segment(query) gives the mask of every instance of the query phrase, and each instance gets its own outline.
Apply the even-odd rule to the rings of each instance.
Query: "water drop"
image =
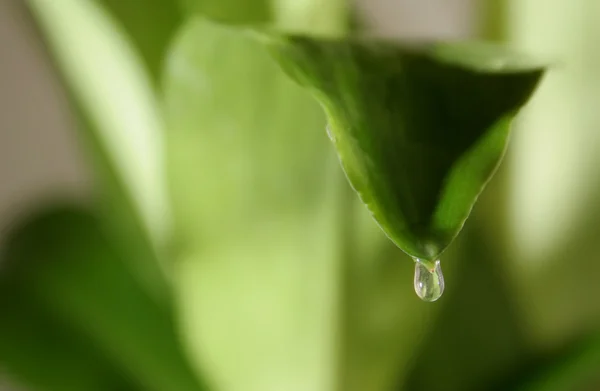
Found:
[[[415,258],[415,264],[414,287],[416,293],[423,301],[432,302],[438,300],[441,296],[444,290],[444,279],[439,260],[432,263],[423,261]]]
[[[328,136],[330,140],[334,143],[336,142],[336,138],[335,135],[331,129],[330,125],[328,123],[326,126],[326,131]]]

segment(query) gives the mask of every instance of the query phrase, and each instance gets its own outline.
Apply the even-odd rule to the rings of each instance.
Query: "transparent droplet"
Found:
[[[414,287],[415,291],[419,298],[424,301],[431,302],[435,301],[440,298],[444,290],[444,280],[439,259],[432,263],[430,262],[424,262],[415,258],[415,264]]]
[[[326,126],[326,131],[328,136],[330,140],[334,143],[336,142],[336,138],[335,135],[331,129],[330,125],[328,123]]]

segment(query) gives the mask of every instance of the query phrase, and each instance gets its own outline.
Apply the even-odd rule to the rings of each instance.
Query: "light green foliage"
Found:
[[[99,206],[104,210],[105,223],[118,242],[131,253],[126,260],[138,278],[142,280],[148,291],[156,297],[167,295],[165,278],[156,259],[156,253],[164,250],[170,225],[170,214],[164,175],[163,132],[161,113],[147,70],[138,52],[110,15],[98,3],[73,0],[57,2],[31,0],[30,5],[49,43],[56,62],[60,68],[76,109],[81,115],[81,137],[86,143],[99,183]]]
[[[204,15],[221,23],[247,25],[257,25],[266,24],[272,22],[275,18],[276,1],[272,0],[247,0],[243,1],[235,0],[172,0],[180,3],[184,11],[192,15]]]
[[[422,313],[411,299],[411,263],[395,261],[402,257],[369,220],[349,188],[327,140],[324,116],[318,104],[285,76],[254,37],[197,18],[184,29],[170,54],[166,80],[166,96],[169,130],[170,174],[181,263],[177,265],[184,331],[199,365],[206,364],[213,383],[226,390],[387,390],[395,381],[399,368],[416,341],[405,337],[419,325],[419,316],[408,320],[402,313]],[[372,344],[378,345],[377,354],[370,353]]]

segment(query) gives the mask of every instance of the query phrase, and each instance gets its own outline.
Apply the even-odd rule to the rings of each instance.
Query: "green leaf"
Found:
[[[157,260],[157,254],[164,250],[170,226],[170,215],[164,175],[162,118],[150,75],[141,57],[125,33],[106,10],[96,2],[72,0],[56,1],[30,0],[29,5],[38,23],[72,99],[74,109],[80,116],[80,133],[99,183],[100,206],[104,211],[105,220],[119,245],[130,250],[130,255],[125,259],[155,296],[167,296],[167,281]]]
[[[597,332],[590,337],[585,338],[585,340],[571,347],[567,354],[562,353],[559,359],[553,359],[549,364],[545,363],[543,369],[535,371],[531,374],[528,379],[519,386],[514,388],[519,391],[558,391],[570,389],[579,390],[595,389],[600,383],[600,376],[598,372],[598,364],[600,361],[600,337]]]
[[[300,1],[294,0],[179,0],[184,10],[192,14],[199,14],[217,22],[230,25],[275,26],[282,31],[307,32],[314,34],[339,36],[347,32],[349,25],[349,16],[352,3],[346,0],[304,0]]]
[[[140,54],[149,72],[155,80],[159,79],[163,68],[167,49],[178,27],[183,24],[184,14],[175,0],[96,0],[105,7],[119,24]]]
[[[126,375],[146,390],[162,391],[167,390],[195,391],[203,389],[190,368],[176,334],[172,307],[151,297],[133,276],[123,260],[124,254],[111,242],[103,231],[101,221],[88,212],[70,208],[54,208],[37,215],[15,233],[9,244],[6,261],[13,267],[5,273],[5,279],[11,280],[39,307],[46,308],[57,319],[68,325],[90,341],[88,348],[90,352],[98,350]],[[69,378],[70,370],[60,375]]]
[[[217,21],[229,24],[243,24],[248,25],[263,24],[271,22],[275,17],[275,1],[271,0],[178,0],[182,5],[183,9],[190,13],[198,13]]]
[[[103,391],[107,390],[124,391],[132,391],[138,389],[126,378],[121,370],[111,362],[85,337],[70,325],[56,318],[54,314],[32,297],[26,286],[14,280],[5,272],[0,280],[0,365],[4,375],[17,384],[25,386],[31,390],[58,391]]]
[[[294,83],[280,70],[263,46],[243,32],[196,18],[185,27],[171,52],[165,80],[169,165],[179,261],[176,282],[183,333],[198,366],[203,367],[216,389],[254,391],[308,390],[315,391],[388,391],[402,368],[406,366],[419,339],[413,333],[427,327],[431,306],[422,306],[412,289],[412,264],[397,261],[405,255],[387,240],[365,212],[346,181],[325,133],[325,118],[316,101]]]
[[[168,222],[168,207],[162,173],[162,121],[155,96],[152,90],[146,69],[125,35],[102,8],[95,3],[72,0],[64,0],[59,3],[42,0],[29,0],[30,5],[48,41],[68,87],[96,131],[95,135],[126,189],[153,238],[159,241],[163,239]]]
[[[493,46],[471,43],[455,43],[411,45],[388,42],[318,39],[299,36],[266,36],[266,41],[283,68],[300,84],[310,90],[323,106],[328,116],[330,133],[348,179],[386,234],[402,249],[411,256],[431,261],[439,256],[459,232],[479,194],[499,164],[507,144],[510,121],[517,111],[528,99],[542,76],[543,68]]]

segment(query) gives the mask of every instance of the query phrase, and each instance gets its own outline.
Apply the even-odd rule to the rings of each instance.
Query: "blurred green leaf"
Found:
[[[162,121],[160,111],[148,72],[139,54],[111,16],[97,2],[70,0],[59,1],[30,0],[29,5],[46,39],[72,99],[73,105],[80,115],[80,137],[84,140],[100,184],[102,215],[114,234],[116,243],[131,253],[125,259],[154,294],[163,297],[167,295],[166,279],[158,263],[156,254],[164,250],[170,226],[170,215],[164,175]]]
[[[178,0],[186,11],[193,14],[198,13],[217,21],[230,24],[244,24],[248,25],[257,24],[264,24],[273,21],[275,9],[275,1],[271,0]]]
[[[531,350],[525,331],[522,326],[515,299],[510,292],[507,276],[503,273],[500,256],[489,252],[489,241],[494,239],[485,236],[475,219],[473,224],[468,225],[463,233],[452,260],[458,270],[455,277],[443,297],[444,301],[438,317],[430,332],[426,334],[422,344],[413,359],[409,374],[398,390],[455,391],[509,389],[513,388],[497,388],[495,382],[516,371],[529,357]]]
[[[142,57],[147,68],[153,79],[158,80],[161,75],[167,49],[178,27],[183,24],[184,16],[177,2],[172,0],[96,0],[105,7],[118,22]]]
[[[291,0],[179,0],[184,10],[192,14],[199,14],[221,23],[239,25],[274,25],[285,31],[299,31],[310,32],[314,34],[346,32],[348,22],[347,13],[350,6],[348,0],[305,0],[299,1]]]
[[[529,375],[528,381],[515,389],[520,391],[549,391],[578,390],[587,391],[596,390],[600,384],[600,374],[598,371],[598,366],[600,362],[600,336],[596,335],[591,338],[586,338],[583,345],[578,346],[567,354],[563,354],[558,360],[554,360],[550,365]]]
[[[278,0],[272,0],[273,7],[276,9],[276,17],[273,24],[279,31],[303,33],[319,36],[343,36],[349,32],[352,23],[351,12],[353,8],[354,2],[346,0],[304,0],[300,1]]]
[[[104,391],[108,390],[121,391],[131,391],[139,389],[130,383],[119,368],[111,362],[87,339],[71,326],[62,322],[30,295],[26,287],[10,280],[14,277],[5,272],[0,280],[0,364],[3,374],[18,384],[26,386],[28,390],[61,391]]]
[[[91,353],[96,348],[145,390],[163,391],[168,390],[189,391],[202,389],[186,360],[174,326],[172,309],[148,295],[133,276],[122,259],[123,255],[106,236],[99,220],[87,212],[69,208],[52,209],[34,217],[24,228],[16,232],[9,244],[6,261],[12,266],[3,277],[10,280],[38,306],[48,308],[56,318],[68,324],[91,341],[89,347]],[[63,331],[62,336],[68,346],[70,339]],[[70,370],[60,375],[70,377]],[[40,330],[42,334],[50,331]]]
[[[165,189],[163,184],[162,145],[162,121],[156,99],[151,88],[146,69],[140,60],[139,55],[129,43],[127,38],[103,9],[95,3],[72,0],[64,0],[59,3],[40,0],[29,0],[31,7],[47,39],[68,86],[97,132],[96,136],[128,191],[153,238],[160,241],[167,230],[168,208]]]
[[[294,0],[179,0],[184,10],[192,14],[199,14],[210,19],[224,24],[254,26],[274,26],[283,31],[303,32],[320,35],[342,35],[348,31],[349,23],[349,15],[353,4],[347,0],[304,0],[300,1]]]
[[[203,367],[217,389],[232,391],[327,391],[342,389],[346,391],[389,390],[418,340],[412,332],[424,327],[423,322],[432,307],[421,306],[412,289],[412,264],[396,260],[404,256],[374,225],[347,184],[325,133],[325,118],[317,102],[288,79],[269,56],[263,46],[242,32],[195,18],[184,28],[169,56],[166,80],[169,164],[179,262],[177,279],[183,330],[198,365]]]
[[[543,68],[529,63],[518,56],[484,44],[449,44],[405,45],[389,42],[317,39],[298,36],[268,36],[267,42],[281,65],[297,82],[311,91],[324,107],[329,119],[330,134],[349,180],[375,218],[389,237],[410,256],[432,261],[448,246],[461,229],[475,201],[502,158],[508,138],[510,121],[517,111],[527,100],[542,76]]]

